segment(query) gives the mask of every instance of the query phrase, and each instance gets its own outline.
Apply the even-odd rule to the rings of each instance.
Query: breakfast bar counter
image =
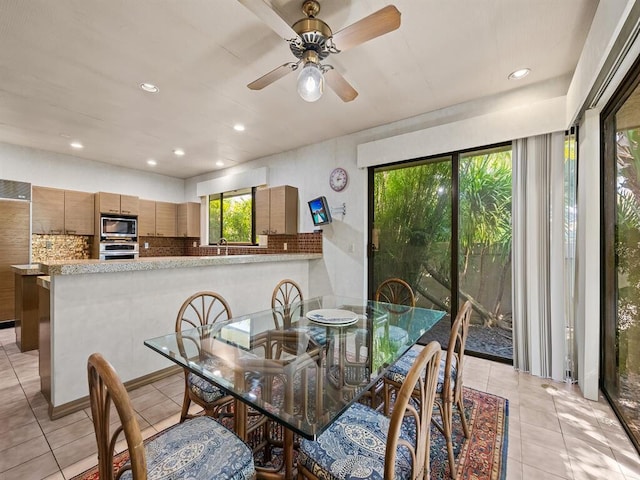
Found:
[[[49,276],[50,313],[49,318],[50,385],[42,385],[49,401],[49,415],[54,419],[88,406],[88,391],[86,377],[86,362],[91,353],[100,352],[111,361],[125,383],[131,386],[149,383],[170,372],[171,363],[144,347],[143,341],[174,330],[176,316],[184,300],[198,291],[215,291],[226,299],[234,316],[269,309],[273,290],[280,280],[290,278],[299,283],[305,295],[309,294],[309,272],[322,270],[322,254],[300,254],[267,254],[200,257],[154,257],[131,260],[84,260],[48,262],[42,264],[42,272]]]
[[[322,259],[322,253],[300,254],[273,254],[198,256],[150,257],[140,258],[133,260],[74,260],[52,261],[42,266],[47,275],[69,275],[95,273],[105,273],[158,270],[164,269],[185,268],[208,266],[235,265],[242,264],[284,262],[294,260],[307,260]]]

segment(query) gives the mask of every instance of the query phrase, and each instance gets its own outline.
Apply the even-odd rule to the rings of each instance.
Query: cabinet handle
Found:
[[[67,229],[65,234],[74,235],[76,234],[76,230],[71,230]]]
[[[122,210],[121,213],[128,214],[129,214],[132,212],[127,210]]]
[[[119,211],[117,210],[111,209],[107,210],[111,213],[119,213]]]
[[[62,230],[52,230],[51,229],[50,234],[57,235],[62,234]]]

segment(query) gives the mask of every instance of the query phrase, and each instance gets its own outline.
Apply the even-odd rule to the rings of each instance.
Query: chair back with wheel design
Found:
[[[274,289],[272,296],[271,305],[275,326],[277,328],[290,328],[292,316],[296,309],[301,309],[303,300],[302,292],[299,286],[295,281],[288,279],[284,279],[278,283]]]
[[[115,472],[119,478],[120,471],[132,470],[133,480],[142,480],[147,478],[147,472],[146,457],[141,432],[128,394],[113,367],[99,353],[93,353],[88,360],[88,378],[91,410],[98,449],[98,466],[100,479],[107,480],[114,480],[114,447],[120,435],[124,432],[129,451],[130,462]],[[112,401],[115,406],[122,425],[110,432],[110,414]]]
[[[390,278],[381,283],[375,293],[375,301],[396,305],[402,305],[410,307],[415,307],[415,296],[413,290],[407,282],[399,278]]]
[[[176,318],[175,329],[177,333],[202,326],[224,321],[232,317],[231,310],[225,299],[216,292],[208,291],[202,291],[194,294],[185,300],[180,309]],[[188,412],[192,401],[204,409],[204,414],[217,418],[224,409],[228,409],[233,399],[229,393],[214,385],[185,368],[185,391],[180,422],[195,417]],[[207,340],[208,332],[200,332],[196,339],[188,335],[178,335],[178,347],[182,355],[188,359],[186,343],[193,342],[197,349],[203,342]],[[207,362],[207,358],[201,358],[202,361]]]
[[[229,319],[232,315],[231,310],[225,299],[218,293],[210,291],[201,291],[192,295],[184,301],[178,313],[175,326],[175,331],[179,333],[184,329],[194,328],[205,325]]]

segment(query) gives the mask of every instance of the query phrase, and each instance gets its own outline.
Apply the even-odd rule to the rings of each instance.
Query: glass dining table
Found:
[[[236,317],[197,328],[146,340],[145,345],[181,366],[229,392],[235,398],[233,428],[256,451],[258,478],[294,478],[294,447],[296,435],[309,439],[315,439],[354,402],[365,400],[375,407],[381,400],[380,382],[386,370],[447,312],[337,296],[322,296],[285,306]],[[279,453],[281,461],[272,461]]]

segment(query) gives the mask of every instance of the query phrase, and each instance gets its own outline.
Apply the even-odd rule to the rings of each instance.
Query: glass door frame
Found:
[[[616,160],[616,114],[640,84],[640,58],[638,58],[627,75],[602,111],[600,117],[601,137],[600,141],[601,147],[600,155],[601,175],[600,207],[601,237],[600,279],[601,283],[600,314],[601,319],[599,384],[600,388],[636,449],[640,452],[640,443],[625,422],[623,414],[606,388],[605,380],[618,375],[618,363],[616,347],[617,315],[617,277],[615,248],[616,228],[617,165]]]
[[[450,157],[452,174],[451,183],[451,253],[450,271],[451,275],[451,312],[458,312],[460,299],[459,292],[459,259],[460,255],[459,246],[459,176],[460,158],[470,153],[504,147],[512,147],[513,142],[507,141],[498,143],[424,157],[415,158],[396,162],[368,167],[367,196],[367,292],[369,300],[374,298],[376,288],[374,284],[374,253],[373,232],[375,203],[373,194],[376,169],[395,166],[409,165],[413,163],[427,163],[431,160],[435,162],[444,157]],[[502,363],[513,364],[513,359],[508,359],[481,352],[467,351],[469,355]],[[451,315],[451,325],[455,319],[455,315]]]

